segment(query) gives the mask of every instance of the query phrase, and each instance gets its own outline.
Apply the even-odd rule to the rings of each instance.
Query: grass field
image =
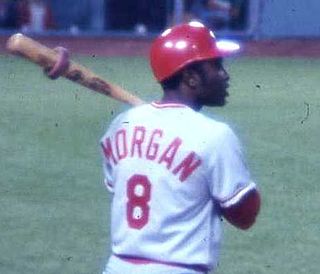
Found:
[[[112,118],[127,107],[108,98],[87,91],[65,80],[49,81],[42,76],[37,67],[17,58],[1,55],[0,60],[0,214],[0,274],[43,274],[100,273],[109,251],[109,195],[103,185],[98,141]],[[247,232],[241,232],[227,225],[222,251],[218,274],[307,274],[319,272],[320,244],[320,150],[319,146],[320,134],[320,60],[300,59],[258,59],[242,58],[228,61],[226,65],[231,74],[230,103],[223,109],[203,109],[210,116],[215,115],[231,124],[243,142],[252,173],[262,191],[263,203],[261,214],[255,227]],[[154,83],[145,58],[101,58],[77,57],[78,61],[90,67],[98,73],[134,91],[145,100],[160,98],[160,87]]]

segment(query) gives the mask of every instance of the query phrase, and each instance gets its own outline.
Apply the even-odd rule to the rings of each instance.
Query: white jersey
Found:
[[[184,105],[152,103],[133,108],[119,115],[113,122],[101,140],[104,162],[105,181],[108,188],[113,193],[111,229],[112,243],[112,252],[117,255],[130,257],[143,258],[165,263],[199,265],[212,269],[217,263],[221,233],[221,221],[217,204],[237,201],[234,199],[246,189],[255,186],[250,181],[249,173],[244,163],[238,139],[228,125],[208,118]]]

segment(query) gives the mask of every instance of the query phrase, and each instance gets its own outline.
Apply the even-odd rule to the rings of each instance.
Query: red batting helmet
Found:
[[[218,47],[216,39],[212,31],[199,22],[190,22],[175,26],[164,31],[159,37],[155,39],[151,47],[150,60],[151,65],[155,78],[160,82],[168,78],[192,62],[211,59],[224,56],[226,52]]]

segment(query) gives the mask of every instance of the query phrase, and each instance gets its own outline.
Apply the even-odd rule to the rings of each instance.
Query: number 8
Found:
[[[149,211],[150,209],[148,203],[150,201],[151,191],[151,184],[147,176],[143,175],[134,175],[127,181],[127,196],[128,200],[127,205],[127,219],[129,227],[136,229],[140,229],[144,227],[148,223],[149,217]]]

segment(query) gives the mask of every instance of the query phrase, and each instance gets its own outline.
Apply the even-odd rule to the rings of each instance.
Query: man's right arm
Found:
[[[219,210],[222,216],[230,223],[236,227],[242,229],[247,229],[254,224],[260,209],[261,197],[256,185],[252,180],[244,158],[241,145],[237,137],[229,127],[225,127],[221,134],[220,141],[216,145],[216,153],[211,163],[212,167],[212,183],[213,181],[212,190],[213,196],[219,206]]]
[[[261,203],[261,199],[260,194],[253,183],[236,193],[233,197],[219,203],[221,211],[222,216],[231,224],[237,228],[245,230],[251,227],[255,222],[257,216],[259,212]]]

